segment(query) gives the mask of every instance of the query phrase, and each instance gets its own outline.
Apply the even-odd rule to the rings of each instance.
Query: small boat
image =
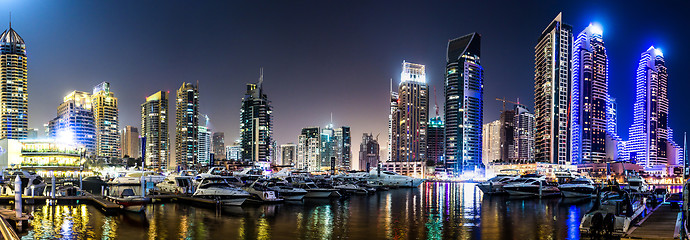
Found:
[[[156,185],[160,192],[178,194],[194,194],[194,188],[192,178],[191,176],[180,175],[176,174],[168,175],[165,180],[161,182]]]
[[[251,199],[263,203],[276,203],[284,201],[284,199],[277,196],[276,192],[261,184],[257,184],[258,180],[259,179],[243,189],[251,195]]]
[[[287,201],[301,201],[308,192],[301,188],[295,187],[286,181],[273,178],[274,179],[264,180],[258,180],[269,189],[275,191],[279,196]]]
[[[596,190],[594,183],[591,179],[585,178],[578,178],[573,180],[572,180],[567,183],[561,184],[558,187],[564,197],[568,198],[571,197],[592,197]]]
[[[590,211],[583,216],[580,226],[580,231],[585,234],[596,235],[602,235],[621,236],[625,234],[628,230],[633,221],[643,213],[646,207],[640,196],[636,194],[631,194],[615,188],[614,191],[599,192],[595,204]]]
[[[133,212],[142,212],[145,208],[147,204],[151,201],[151,199],[137,195],[132,188],[123,188],[117,195],[105,197],[108,199],[120,205],[122,209]]]
[[[338,189],[332,188],[322,188],[317,186],[311,179],[307,178],[287,178],[286,180],[294,185],[307,191],[305,198],[322,198],[339,197],[342,195],[338,191]]]
[[[193,195],[195,197],[210,199],[216,199],[220,201],[223,205],[234,206],[240,206],[251,196],[248,192],[241,189],[233,186],[227,183],[225,179],[221,177],[210,177],[202,179],[199,185]]]
[[[503,187],[508,183],[519,178],[518,176],[512,175],[505,175],[501,174],[492,178],[487,180],[488,181],[478,183],[477,186],[484,194],[502,194],[506,193]]]
[[[344,182],[334,182],[333,184],[333,188],[338,189],[341,193],[348,194],[360,194],[364,195],[368,194],[368,191],[364,188],[353,183],[342,181]]]
[[[529,174],[531,175],[524,175],[520,178],[503,186],[504,190],[512,196],[551,196],[560,195],[560,191],[558,188],[557,183],[549,181],[548,182],[544,176]]]

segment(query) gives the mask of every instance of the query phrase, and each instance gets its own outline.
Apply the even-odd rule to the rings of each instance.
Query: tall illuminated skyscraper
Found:
[[[535,121],[536,125],[535,148],[535,161],[540,162],[566,164],[570,163],[569,159],[569,138],[570,134],[569,127],[569,108],[571,73],[572,31],[572,27],[562,22],[562,16],[560,12],[542,33],[535,48]]]
[[[146,98],[146,102],[141,105],[141,133],[145,146],[142,155],[145,162],[145,167],[152,169],[168,169],[170,151],[168,125],[169,118],[168,109],[168,92],[160,91]]]
[[[257,84],[247,84],[247,90],[242,102],[241,108],[240,131],[242,151],[241,157],[244,162],[263,162],[267,163],[273,161],[271,156],[273,143],[272,130],[273,130],[272,117],[272,108],[271,104],[263,90],[262,84],[263,82],[263,70],[261,70],[261,74]]]
[[[669,105],[667,92],[668,82],[668,76],[663,53],[652,46],[646,51],[641,54],[641,58],[638,65],[636,81],[636,94],[633,111],[633,123],[629,129],[629,141],[626,147],[631,161],[648,168],[667,164],[669,153],[669,143],[673,142],[669,136],[671,131],[668,125]]]
[[[511,163],[518,164],[530,163],[534,162],[534,138],[535,134],[534,129],[534,116],[524,105],[516,104],[514,110],[513,124],[514,128],[513,133],[512,149],[509,154],[509,159]]]
[[[10,23],[10,27],[0,35],[0,139],[24,139],[27,137],[28,125],[28,95],[27,72],[27,60],[26,47],[24,41],[12,28]]]
[[[74,91],[64,97],[63,102],[57,107],[57,117],[49,122],[49,136],[59,142],[67,144],[75,144],[84,147],[87,155],[92,156],[96,153],[96,127],[92,107],[91,97],[89,93],[80,91]]]
[[[297,159],[295,165],[296,169],[305,170],[310,172],[321,171],[321,131],[319,127],[310,127],[308,128],[303,128],[300,135],[298,136],[297,153]]]
[[[110,90],[110,84],[107,82],[103,82],[94,87],[91,101],[93,106],[93,111],[96,127],[96,156],[104,158],[116,158],[120,156],[120,135],[118,132],[119,125],[118,108],[118,100]]]
[[[122,140],[122,157],[140,158],[141,154],[141,148],[139,132],[138,128],[131,126],[127,126],[121,130]]]
[[[214,157],[217,159],[222,160],[226,159],[225,147],[224,140],[224,132],[214,132],[212,138],[212,152],[214,153]]]
[[[210,165],[212,161],[211,156],[211,147],[212,149],[211,140],[211,130],[206,128],[205,126],[198,126],[198,158],[197,165],[205,167]]]
[[[444,132],[445,126],[443,121],[440,116],[436,116],[431,118],[429,122],[427,134],[427,159],[431,161],[438,166],[445,169],[443,156],[444,154]]]
[[[398,137],[397,132],[397,127],[394,123],[398,121],[396,113],[398,106],[398,93],[393,91],[393,81],[391,78],[390,83],[389,120],[388,123],[388,134],[387,151],[386,162],[390,162],[394,153],[393,152],[398,150],[393,149],[393,142],[396,141]]]
[[[176,133],[175,138],[176,162],[178,166],[182,166],[186,168],[192,168],[198,164],[199,152],[199,98],[198,86],[196,86],[191,83],[183,83],[177,91],[176,106]]]
[[[393,136],[391,143],[391,159],[383,165],[388,169],[404,175],[423,175],[427,151],[427,128],[429,117],[428,101],[429,97],[426,79],[425,66],[423,65],[403,61],[401,76],[401,82],[398,89],[398,96],[397,106],[392,116],[391,132]]]
[[[500,162],[501,158],[500,134],[502,125],[503,125],[500,119],[489,123],[483,124],[482,147],[482,162],[486,165],[493,162]]]
[[[482,134],[483,112],[483,68],[480,61],[481,35],[476,32],[448,41],[447,54],[447,62],[445,76],[445,151],[447,167],[453,170],[454,174],[459,174],[466,170],[473,171],[482,165]]]
[[[570,146],[571,160],[572,164],[589,163],[604,163],[606,158],[606,150],[608,118],[609,99],[608,90],[608,60],[602,36],[602,29],[598,26],[591,24],[578,35],[573,44],[572,56],[572,71],[570,113],[571,125]]]
[[[360,145],[359,158],[359,170],[366,171],[370,171],[370,169],[377,167],[380,160],[379,151],[379,145],[377,139],[375,139],[371,133],[363,133],[362,140]]]

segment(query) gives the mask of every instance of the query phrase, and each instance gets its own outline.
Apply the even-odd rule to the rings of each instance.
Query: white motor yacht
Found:
[[[274,179],[270,179],[265,181],[265,186],[269,189],[277,192],[279,197],[283,198],[288,201],[300,201],[305,197],[308,192],[304,189],[295,187],[291,185],[285,180]]]
[[[246,191],[228,184],[224,178],[216,177],[203,178],[193,195],[195,197],[211,199],[219,199],[223,205],[238,206],[242,205],[251,195]]]
[[[478,183],[477,186],[484,194],[499,194],[506,193],[506,192],[503,187],[503,186],[512,181],[519,178],[518,176],[512,175],[499,175],[487,180],[488,181]]]
[[[165,180],[157,184],[156,187],[158,187],[159,191],[166,193],[183,194],[192,194],[195,192],[194,189],[193,180],[191,176],[180,175],[176,174],[172,174],[167,176]]]
[[[149,182],[155,184],[162,182],[166,177],[156,172],[150,171],[132,171],[127,173],[123,176],[117,177],[110,181],[109,184],[126,185],[136,185],[141,184],[141,179],[143,175],[146,182]]]
[[[379,171],[376,167],[369,172],[368,176],[369,180],[374,181],[378,181],[386,186],[393,187],[408,187],[415,188],[419,186],[425,179],[421,179],[408,176],[401,175],[397,173],[390,171],[385,171],[383,170]]]
[[[572,197],[592,197],[596,190],[595,184],[592,180],[587,178],[581,177],[559,185],[558,188],[561,192],[563,196],[567,198]]]
[[[6,184],[10,189],[14,190],[15,185],[14,182],[16,177],[19,176],[22,183],[23,193],[25,195],[32,195],[37,196],[42,195],[47,185],[43,178],[34,172],[23,170],[15,170],[10,173],[3,173],[5,180],[4,180]]]
[[[558,188],[557,183],[549,181],[548,182],[544,176],[529,174],[531,175],[525,175],[518,179],[503,186],[504,190],[512,196],[545,196],[560,195],[560,191]]]
[[[307,191],[305,198],[322,198],[339,197],[342,195],[338,191],[338,189],[332,188],[322,188],[317,186],[311,179],[307,178],[288,177],[286,180],[291,183],[295,186],[303,189]]]
[[[641,193],[646,193],[650,191],[651,191],[651,186],[648,184],[646,182],[641,176],[637,175],[635,175],[627,177],[627,185],[623,187],[623,190],[630,192]]]
[[[266,186],[260,183],[257,184],[258,179],[246,187],[242,188],[246,191],[251,195],[252,200],[264,203],[275,203],[284,201],[284,199],[278,196],[275,191],[270,189]]]
[[[612,236],[620,236],[626,234],[634,220],[640,216],[645,210],[645,204],[639,197],[617,189],[618,190],[603,192],[597,197],[597,200],[591,210],[582,217],[580,228],[581,233],[593,235]]]

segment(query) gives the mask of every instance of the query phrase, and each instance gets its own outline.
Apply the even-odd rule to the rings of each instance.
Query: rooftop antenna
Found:
[[[11,10],[9,13],[9,27],[11,30]]]
[[[333,115],[331,111],[330,116],[330,127],[333,128]]]
[[[439,115],[438,108],[437,99],[437,95],[435,85],[434,87],[434,91],[435,105],[435,109],[436,117],[440,116]]]
[[[390,91],[392,94],[393,90],[393,80],[394,79],[390,78]]]

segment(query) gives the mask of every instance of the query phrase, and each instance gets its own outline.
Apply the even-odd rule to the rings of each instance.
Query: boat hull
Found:
[[[596,190],[592,187],[567,187],[563,188],[559,188],[564,197],[568,198],[573,197],[592,197],[595,191]]]
[[[305,198],[322,198],[339,197],[340,195],[341,194],[337,192],[339,191],[331,190],[308,190],[308,192],[305,196]]]

